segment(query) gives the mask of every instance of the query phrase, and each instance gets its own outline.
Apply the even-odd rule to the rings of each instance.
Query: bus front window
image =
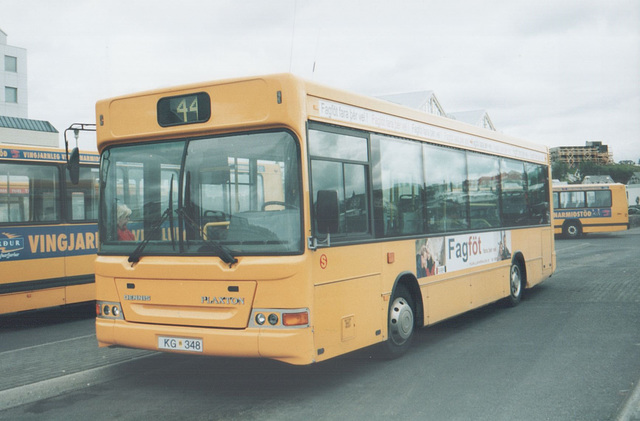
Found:
[[[299,165],[299,154],[296,142],[289,133],[280,131],[207,138],[111,148],[103,157],[102,211],[100,224],[101,232],[101,252],[110,253],[160,254],[212,254],[221,256],[260,255],[279,253],[294,254],[302,251],[301,209]],[[124,242],[117,237],[117,208],[124,205],[132,210],[127,228],[133,233],[134,241]]]

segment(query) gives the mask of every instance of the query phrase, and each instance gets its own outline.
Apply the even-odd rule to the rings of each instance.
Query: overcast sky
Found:
[[[580,145],[596,139],[609,145],[615,160],[640,160],[640,0],[418,0],[412,1],[366,0],[150,0],[146,1],[128,0],[0,0],[0,27],[8,36],[8,44],[28,49],[29,118],[50,121],[61,133],[73,122],[95,122],[94,109],[96,100],[137,91],[229,77],[289,72],[308,79],[363,94],[374,95],[432,89],[447,113],[485,108],[499,132],[551,146]]]

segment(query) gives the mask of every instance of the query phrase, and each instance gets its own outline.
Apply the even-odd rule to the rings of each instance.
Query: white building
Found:
[[[59,132],[47,121],[28,119],[27,58],[27,49],[8,45],[6,33],[0,29],[0,143],[39,146],[58,147],[59,141]]]
[[[23,48],[7,45],[7,34],[0,29],[0,63],[0,115],[12,117],[24,118],[28,118],[27,72],[27,51]]]

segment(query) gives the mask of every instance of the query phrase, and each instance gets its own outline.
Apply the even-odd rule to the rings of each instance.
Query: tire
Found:
[[[404,354],[410,346],[414,336],[415,328],[415,305],[412,296],[404,285],[398,285],[395,290],[390,301],[388,316],[388,338],[384,345],[383,353],[386,358],[391,359],[396,358]]]
[[[563,228],[563,232],[565,237],[571,239],[576,239],[580,237],[581,235],[581,229],[579,223],[575,222],[567,222]]]
[[[514,307],[518,305],[521,301],[524,288],[525,282],[523,274],[523,270],[521,266],[518,262],[513,262],[510,269],[509,280],[509,294],[506,300],[506,304],[510,307]]]

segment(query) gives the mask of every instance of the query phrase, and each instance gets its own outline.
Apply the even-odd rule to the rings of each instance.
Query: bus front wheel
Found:
[[[388,338],[385,344],[385,348],[384,353],[387,358],[395,358],[405,353],[409,347],[413,339],[415,327],[415,310],[413,298],[406,287],[402,285],[398,285],[392,296],[388,316]]]

